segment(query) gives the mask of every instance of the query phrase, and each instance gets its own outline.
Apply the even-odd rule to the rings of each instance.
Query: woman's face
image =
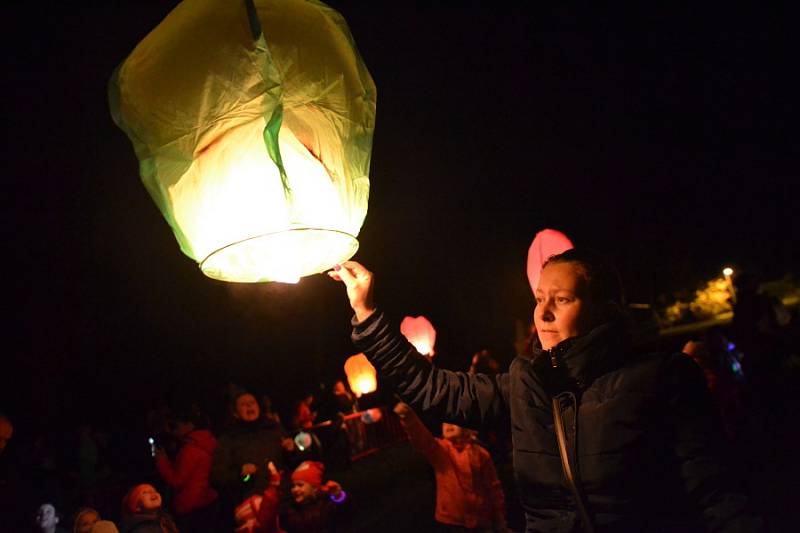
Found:
[[[534,313],[534,321],[539,339],[543,349],[548,350],[564,340],[584,333],[583,329],[584,319],[587,312],[587,303],[582,297],[584,280],[579,266],[573,263],[551,263],[543,269],[538,286],[535,292],[536,306]]]
[[[260,410],[259,405],[256,399],[253,395],[248,393],[240,396],[236,401],[236,414],[239,419],[245,422],[252,422],[257,420],[260,415]]]

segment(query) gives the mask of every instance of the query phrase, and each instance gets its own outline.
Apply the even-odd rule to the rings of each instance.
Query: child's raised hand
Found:
[[[267,467],[269,474],[269,484],[276,487],[280,485],[281,479],[281,474],[277,469],[272,461],[267,462]]]
[[[341,495],[342,491],[341,485],[337,482],[332,480],[329,480],[321,486],[321,490],[326,493],[334,497],[338,497]]]

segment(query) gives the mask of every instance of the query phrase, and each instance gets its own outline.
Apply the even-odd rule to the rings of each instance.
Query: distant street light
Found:
[[[736,293],[735,288],[732,282],[732,276],[734,272],[733,268],[729,267],[725,267],[722,272],[725,278],[728,285],[729,291],[731,297],[732,303],[736,304]]]

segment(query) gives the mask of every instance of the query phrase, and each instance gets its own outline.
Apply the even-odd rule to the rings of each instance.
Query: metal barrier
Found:
[[[406,434],[401,425],[398,417],[390,408],[383,406],[344,416],[343,429],[347,436],[350,447],[350,459],[354,461],[374,453],[390,445],[407,439]]]

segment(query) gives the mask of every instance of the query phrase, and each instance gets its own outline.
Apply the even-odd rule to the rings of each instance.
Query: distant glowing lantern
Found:
[[[436,337],[436,331],[430,322],[423,316],[413,317],[407,316],[402,321],[400,327],[401,332],[420,354],[431,357],[435,354],[434,349]]]
[[[300,277],[321,272],[351,257],[358,248],[357,236],[366,214],[369,189],[369,171],[375,115],[375,87],[341,15],[322,3],[299,0],[248,0],[239,3],[215,0],[184,0],[144,39],[115,71],[108,88],[112,117],[131,139],[138,159],[143,183],[173,230],[183,252],[196,261],[207,276],[226,281],[297,281]]]
[[[363,353],[349,357],[344,364],[344,370],[348,380],[351,390],[355,393],[357,397],[373,392],[377,389],[377,384],[376,371]]]
[[[527,260],[527,275],[532,291],[535,291],[538,286],[543,265],[551,256],[560,254],[574,247],[569,238],[561,232],[553,229],[544,229],[536,234],[529,248]]]

